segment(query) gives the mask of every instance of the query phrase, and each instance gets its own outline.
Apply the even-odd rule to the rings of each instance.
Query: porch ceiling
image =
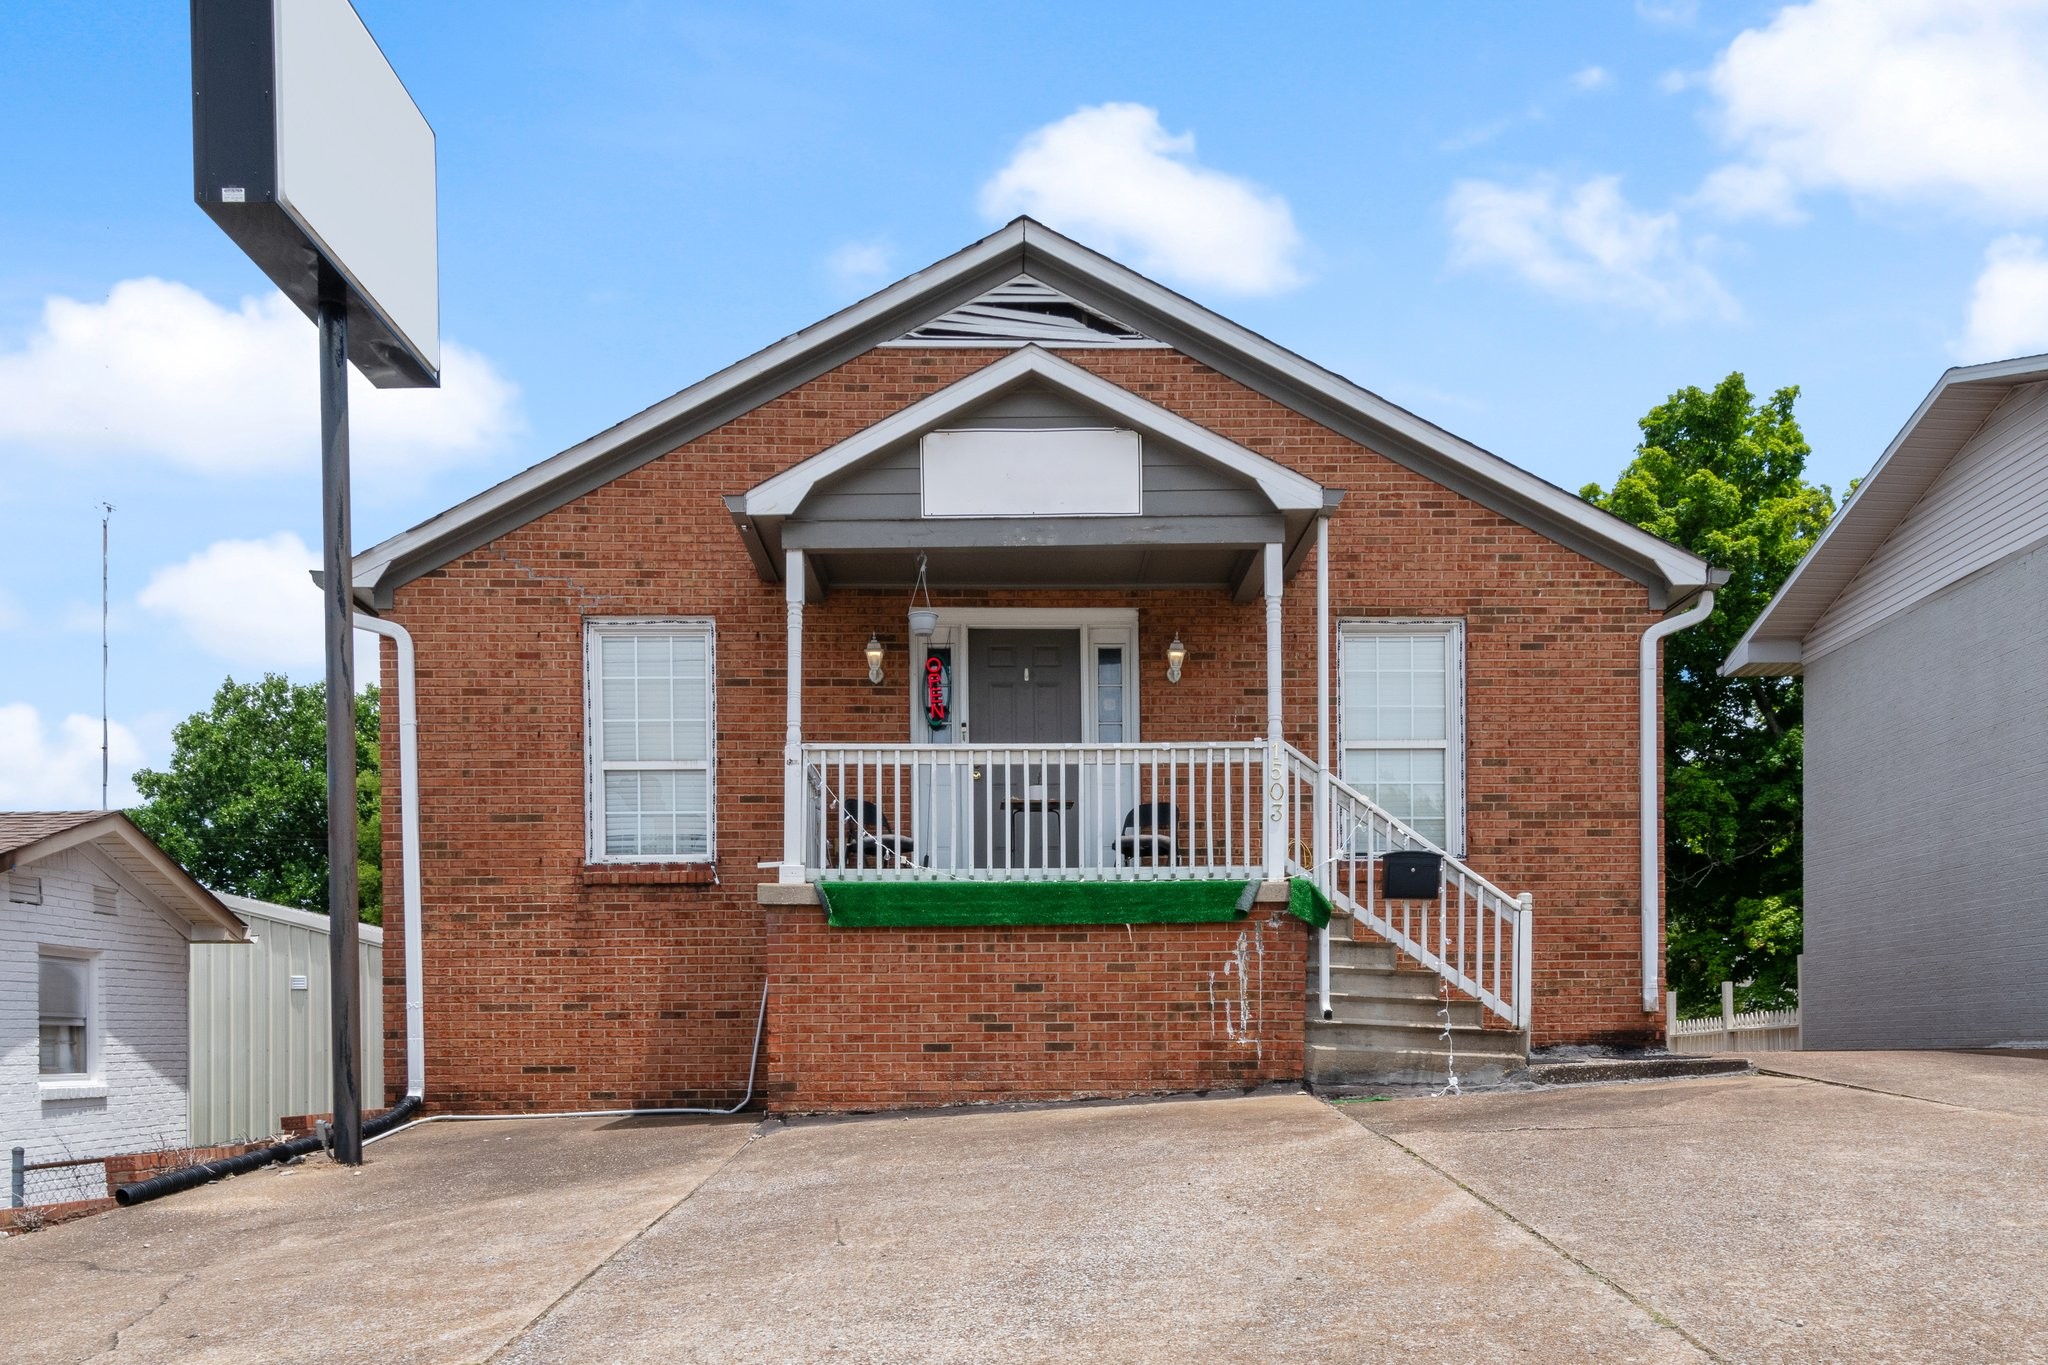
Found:
[[[938,549],[927,551],[929,580],[940,588],[1082,588],[1089,587],[1234,589],[1249,576],[1256,578],[1257,549],[1250,546],[1128,546],[1064,549],[1057,553],[1017,548]],[[810,557],[823,588],[907,588],[916,578],[918,550],[904,549],[813,553]]]

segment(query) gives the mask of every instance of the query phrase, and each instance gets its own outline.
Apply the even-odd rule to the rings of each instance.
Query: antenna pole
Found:
[[[109,532],[111,515],[116,510],[112,504],[104,501],[98,504],[102,514],[102,792],[101,810],[109,809],[109,785],[110,763],[108,704],[108,680],[110,657],[108,624],[109,612]]]

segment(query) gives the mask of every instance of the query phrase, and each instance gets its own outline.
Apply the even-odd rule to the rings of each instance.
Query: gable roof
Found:
[[[69,812],[0,812],[0,872],[9,872],[82,845],[90,845],[130,884],[125,888],[178,923],[188,939],[244,942],[247,927],[214,893],[203,887],[121,811],[73,811]]]
[[[1804,639],[1879,548],[1900,528],[1924,495],[2015,388],[2048,379],[2048,354],[1948,369],[1728,656],[1718,671],[1728,676],[1785,676],[1801,673]]]
[[[389,607],[395,588],[684,444],[873,347],[897,340],[1025,276],[1080,308],[1177,350],[1422,475],[1646,585],[1652,603],[1662,606],[1711,581],[1705,561],[1606,512],[1035,222],[1020,217],[989,236],[354,557],[354,591],[373,608]]]
[[[922,433],[1017,385],[1034,381],[1107,412],[1140,431],[1183,446],[1254,483],[1279,510],[1320,511],[1325,503],[1323,488],[1305,476],[1032,344],[939,390],[747,491],[737,510],[754,517],[783,516],[795,512],[813,487],[889,446]]]

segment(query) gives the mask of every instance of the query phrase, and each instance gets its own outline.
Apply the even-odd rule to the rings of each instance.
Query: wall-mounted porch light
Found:
[[[1166,675],[1168,682],[1176,684],[1180,681],[1183,665],[1186,658],[1187,651],[1177,632],[1167,650],[1167,668]]]
[[[883,665],[884,659],[884,650],[876,634],[872,632],[864,650],[865,657],[868,667],[868,679],[871,684],[880,684],[884,679]]]

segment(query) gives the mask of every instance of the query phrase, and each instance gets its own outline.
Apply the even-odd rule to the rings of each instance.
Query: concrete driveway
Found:
[[[313,1161],[0,1243],[0,1358],[11,1360],[1120,1360],[1465,1359],[2048,1360],[2048,1058],[1970,1054],[1771,1054],[1756,1059],[1778,1075],[1331,1106],[1299,1094],[803,1123],[539,1121],[429,1125],[375,1145],[357,1173]]]

